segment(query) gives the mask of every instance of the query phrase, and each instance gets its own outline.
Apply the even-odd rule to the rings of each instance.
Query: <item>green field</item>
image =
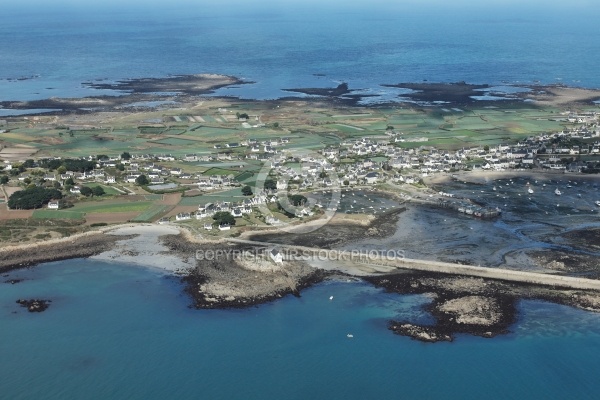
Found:
[[[237,170],[233,170],[215,167],[211,167],[203,172],[202,174],[206,176],[219,175],[226,175],[224,176],[231,175],[235,175],[239,174],[239,169]]]
[[[242,195],[241,188],[235,188],[227,191],[210,193],[204,194],[198,196],[188,197],[182,197],[178,205],[183,206],[194,206],[211,202],[213,203],[219,201],[231,201],[235,202],[242,201],[248,197]]]
[[[33,214],[33,218],[38,219],[84,219],[85,213],[80,211],[60,210],[52,210],[45,209],[41,210],[35,210]]]
[[[164,205],[160,206],[153,206],[149,208],[145,211],[140,214],[131,221],[137,222],[151,222],[157,219],[166,213],[173,209],[173,206]]]
[[[162,144],[160,145],[179,146],[191,146],[197,143],[193,140],[176,138],[165,138],[163,139],[158,140],[151,142],[153,143]]]
[[[92,188],[96,186],[98,186],[102,187],[107,195],[120,195],[124,193],[122,193],[109,186],[91,182],[87,182],[89,183],[85,183],[81,186],[84,186]]]
[[[139,211],[141,212],[146,210],[152,206],[152,202],[144,201],[146,202],[124,202],[118,203],[110,202],[112,203],[95,202],[94,204],[78,203],[73,207],[73,210],[76,211],[88,213],[104,213],[127,212]]]

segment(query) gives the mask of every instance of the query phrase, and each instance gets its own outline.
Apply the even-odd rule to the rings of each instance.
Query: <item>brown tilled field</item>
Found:
[[[25,219],[30,218],[33,214],[33,210],[8,210],[8,209],[6,204],[0,204],[0,220],[21,219]]]

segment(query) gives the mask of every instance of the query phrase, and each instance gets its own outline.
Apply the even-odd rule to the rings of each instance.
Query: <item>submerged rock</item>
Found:
[[[453,341],[453,337],[446,333],[441,332],[434,327],[414,325],[409,323],[397,323],[393,321],[390,324],[389,329],[398,335],[407,336],[417,340],[426,342]]]
[[[32,299],[28,300],[24,299],[19,299],[15,302],[22,306],[27,308],[29,312],[42,312],[46,310],[49,306],[49,304],[52,300]]]

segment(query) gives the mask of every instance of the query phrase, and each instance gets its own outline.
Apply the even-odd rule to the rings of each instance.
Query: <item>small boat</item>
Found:
[[[600,199],[599,201],[595,201],[596,206],[600,207]]]
[[[349,338],[353,338],[354,337],[353,334],[349,334],[351,333],[347,334],[348,339]]]
[[[494,191],[498,190],[497,189],[495,185],[492,189]]]
[[[556,194],[554,195],[560,196],[562,193],[561,192],[557,187],[554,192]]]
[[[528,192],[529,194],[533,194],[535,192],[530,188],[529,187]]]
[[[329,299],[329,300],[333,300],[334,296],[330,296]]]

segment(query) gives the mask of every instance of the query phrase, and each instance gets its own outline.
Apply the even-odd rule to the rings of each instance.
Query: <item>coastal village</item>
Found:
[[[498,215],[500,210],[478,207],[467,199],[450,201],[452,194],[431,191],[423,183],[424,178],[438,174],[451,174],[466,170],[496,171],[537,169],[562,173],[597,173],[600,169],[600,139],[599,114],[593,112],[565,112],[561,117],[568,128],[495,145],[481,145],[450,150],[428,145],[428,137],[408,137],[401,131],[389,125],[376,136],[355,136],[308,151],[295,147],[295,137],[280,136],[263,139],[248,137],[238,142],[215,142],[209,152],[196,153],[192,147],[183,155],[137,153],[133,151],[106,155],[90,154],[65,165],[63,157],[13,159],[2,163],[2,181],[6,202],[15,191],[36,187],[54,188],[62,194],[61,198],[51,198],[42,206],[58,214],[41,213],[40,217],[53,218],[70,217],[68,213],[87,201],[111,197],[179,194],[185,201],[185,208],[179,202],[149,209],[139,221],[164,223],[197,220],[204,230],[230,231],[235,222],[244,219],[251,226],[276,225],[285,220],[317,217],[326,210],[335,211],[326,204],[307,200],[302,194],[337,189],[375,189],[397,192],[406,199],[421,200],[481,217]],[[236,113],[235,119],[243,129],[251,133],[253,128],[262,128],[261,116]],[[301,195],[305,200],[293,205],[292,213],[281,209],[277,199],[283,193]],[[267,178],[257,183],[258,171],[267,171]],[[221,220],[213,217],[227,212],[231,217]],[[345,210],[346,213],[370,213],[364,209],[360,210]],[[211,165],[202,172],[197,172],[197,165]],[[273,212],[266,214],[258,208],[263,205]],[[164,117],[180,122],[184,116]],[[10,129],[0,129],[0,135],[10,133]],[[0,127],[9,127],[8,121],[2,120]],[[197,121],[202,117],[186,117],[191,121]],[[219,109],[221,115],[228,110]]]

